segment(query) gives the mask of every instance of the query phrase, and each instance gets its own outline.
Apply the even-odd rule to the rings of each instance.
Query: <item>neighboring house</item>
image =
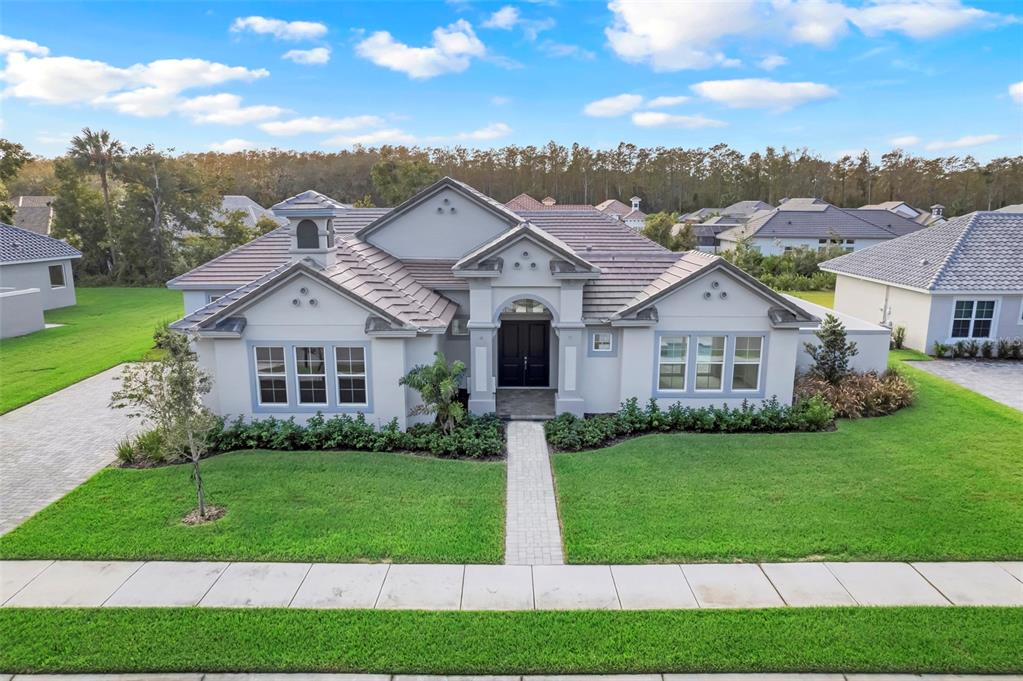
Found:
[[[925,226],[930,226],[934,224],[939,224],[945,221],[943,204],[936,204],[932,205],[929,212],[918,209],[903,201],[893,201],[864,205],[860,209],[875,210],[887,210]]]
[[[53,220],[53,212],[52,203],[56,196],[16,196],[11,199],[11,203],[15,209],[14,226],[43,235],[49,235]]]
[[[682,215],[672,229],[672,235],[678,235],[685,228],[686,224],[690,224],[697,239],[697,249],[709,253],[717,253],[720,247],[718,236],[721,232],[746,223],[755,215],[771,211],[774,207],[764,202],[756,200],[747,200],[734,203],[725,208],[704,208]]]
[[[63,241],[0,222],[0,337],[4,338],[32,332],[43,328],[43,310],[75,305],[75,292],[71,260],[81,258],[81,253]]]
[[[232,213],[238,211],[244,215],[244,223],[250,230],[255,227],[260,218],[269,218],[283,225],[287,224],[287,220],[274,215],[272,211],[264,208],[248,196],[242,195],[223,195],[220,208],[214,212],[215,220],[223,221]]]
[[[742,239],[749,239],[752,245],[766,255],[777,255],[798,248],[808,248],[822,251],[836,246],[850,252],[862,249],[923,229],[922,225],[891,211],[880,209],[841,209],[820,199],[798,198],[785,200],[775,209],[757,212],[744,224],[722,231],[717,235],[720,250],[730,250]]]
[[[819,323],[800,304],[776,293],[721,258],[697,252],[672,253],[597,210],[513,210],[460,182],[445,177],[394,209],[341,208],[322,195],[307,191],[272,208],[290,223],[169,282],[168,287],[185,291],[186,317],[171,326],[195,334],[200,363],[216,380],[208,404],[222,415],[297,417],[300,421],[315,413],[364,413],[374,424],[396,419],[403,426],[426,417],[409,417],[419,395],[397,383],[413,367],[430,361],[437,350],[468,365],[465,387],[472,413],[491,413],[515,387],[551,396],[558,412],[587,413],[615,411],[622,400],[656,398],[663,407],[678,401],[693,405],[753,403],[772,396],[790,403],[802,331]]]
[[[641,230],[645,224],[646,214],[638,208],[642,198],[634,196],[630,198],[630,206],[616,199],[608,199],[596,205],[595,208],[599,211],[623,222],[634,229]]]
[[[1008,205],[998,209],[993,212],[1016,213],[1023,213],[1023,204],[1014,204],[1012,205]]]
[[[975,212],[884,243],[865,251],[844,255],[821,264],[820,269],[838,274],[834,306],[837,311],[890,327],[906,326],[906,346],[921,351],[932,351],[935,342],[947,343],[970,339],[989,339],[1023,336],[1023,213]]]

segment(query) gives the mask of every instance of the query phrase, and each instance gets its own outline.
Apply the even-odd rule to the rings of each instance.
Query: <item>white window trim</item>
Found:
[[[48,281],[50,278],[50,270],[55,267],[59,267],[61,271],[62,279],[64,283],[60,285],[54,285],[50,282],[50,290],[59,290],[67,288],[67,279],[68,281],[67,272],[64,263],[58,263],[49,265],[48,264],[47,271]]]
[[[725,392],[725,382],[726,378],[725,371],[728,355],[728,335],[713,334],[709,335],[693,334],[694,342],[694,392],[703,393],[721,393]],[[699,388],[697,384],[698,378],[698,366],[700,363],[709,364],[721,364],[721,379],[719,388]],[[707,361],[701,362],[699,356],[699,342],[701,338],[723,338],[724,344],[720,361]]]
[[[688,358],[690,349],[691,339],[690,335],[664,335],[659,337],[657,347],[657,384],[656,388],[657,392],[666,393],[686,393],[689,384],[688,380],[689,368],[690,364]],[[681,388],[664,388],[660,387],[660,367],[665,364],[674,365],[682,364],[682,372],[683,384]],[[665,339],[683,339],[685,342],[685,350],[680,361],[665,361],[661,354],[661,345]]]
[[[591,349],[593,352],[610,353],[614,351],[614,336],[613,332],[607,331],[595,331],[592,336],[591,345]],[[597,348],[597,340],[599,336],[607,336],[608,340],[608,348]]]
[[[325,346],[311,345],[295,345],[293,349],[294,355],[295,386],[296,390],[296,404],[301,407],[316,406],[329,406],[329,390],[327,366],[327,355]],[[320,348],[323,352],[323,374],[302,374],[299,370],[299,363],[298,350],[301,348]],[[301,378],[323,378],[325,402],[303,402],[301,395]]]
[[[256,398],[258,406],[279,407],[290,405],[290,397],[287,376],[287,358],[286,347],[279,345],[254,345],[252,356],[254,370],[256,378]],[[284,373],[271,373],[261,372],[259,368],[258,351],[261,348],[279,348],[282,352],[282,360],[284,363]],[[285,402],[263,402],[260,379],[264,377],[271,378],[283,378],[285,387]]]
[[[763,361],[764,337],[759,335],[740,336],[736,334],[734,343],[732,359],[732,374],[729,378],[731,392],[736,393],[755,393],[760,391],[761,387],[763,371]],[[734,367],[740,365],[757,365],[757,382],[755,388],[736,388],[734,385]],[[759,352],[758,359],[754,361],[738,357],[738,338],[756,338],[759,342]]]
[[[352,407],[369,406],[368,361],[366,347],[359,345],[335,345],[333,348],[333,356],[335,372],[335,383],[334,387],[338,406],[348,408]],[[361,350],[363,354],[363,372],[359,373],[343,373],[338,366],[337,350],[342,348],[347,349],[353,349],[357,348]],[[364,392],[366,397],[365,401],[359,403],[342,401],[340,382],[341,378],[362,378],[365,383],[365,387]]]
[[[1000,311],[1001,298],[996,296],[973,296],[971,297],[957,297],[953,298],[950,318],[948,327],[947,338],[947,343],[955,343],[960,341],[981,340],[992,340],[996,338]],[[993,301],[994,307],[992,312],[990,332],[988,336],[982,337],[976,337],[972,336],[974,322],[977,320],[976,313],[977,302],[986,302]],[[965,337],[953,337],[953,330],[956,319],[955,313],[957,302],[973,302],[973,308],[971,313],[969,335]]]

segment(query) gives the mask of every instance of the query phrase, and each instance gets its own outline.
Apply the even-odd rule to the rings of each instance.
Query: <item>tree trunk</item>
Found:
[[[188,434],[189,446],[189,451],[193,466],[192,476],[195,484],[200,518],[206,519],[205,493],[203,481],[201,477],[200,464],[200,456],[195,447],[193,435],[190,430]]]
[[[113,274],[117,259],[116,253],[115,240],[113,235],[112,216],[107,173],[105,169],[101,169],[99,173],[101,183],[101,187],[104,199],[107,237],[109,247],[109,251],[107,264],[108,274]]]

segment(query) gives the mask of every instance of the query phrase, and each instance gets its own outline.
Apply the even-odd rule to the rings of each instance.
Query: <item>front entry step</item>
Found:
[[[496,413],[499,418],[507,420],[541,421],[553,419],[555,415],[555,389],[533,389],[499,388],[496,393]]]

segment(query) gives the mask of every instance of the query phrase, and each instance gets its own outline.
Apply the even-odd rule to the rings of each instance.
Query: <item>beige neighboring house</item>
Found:
[[[468,367],[463,387],[471,413],[499,412],[512,394],[550,402],[549,412],[594,413],[614,411],[627,398],[693,405],[756,403],[774,396],[789,404],[804,332],[820,322],[796,301],[776,293],[721,258],[697,252],[673,253],[591,206],[568,209],[519,201],[511,208],[461,182],[446,177],[393,209],[348,207],[310,190],[272,207],[289,223],[170,281],[167,286],[184,292],[186,313],[172,328],[196,334],[199,363],[215,377],[208,405],[221,415],[307,419],[311,414],[362,413],[375,425],[395,419],[403,427],[429,417],[409,415],[420,398],[398,382],[412,367],[429,362],[437,350]]]
[[[608,199],[596,205],[595,208],[599,211],[620,220],[637,231],[644,227],[647,215],[639,208],[641,202],[641,198],[637,196],[630,197],[630,206],[617,199]]]
[[[15,207],[14,226],[43,235],[50,235],[53,220],[53,210],[52,206],[55,196],[45,195],[23,195],[11,198],[11,204]]]
[[[820,268],[838,275],[834,306],[837,311],[890,327],[906,326],[906,346],[920,351],[933,352],[934,342],[951,343],[962,340],[989,340],[1023,336],[1023,212],[974,212],[875,246],[823,262]]]
[[[33,332],[44,328],[43,311],[75,304],[75,291],[72,267],[72,261],[81,257],[81,253],[63,241],[0,222],[0,337],[5,338]]]
[[[860,209],[869,210],[887,210],[925,226],[939,224],[945,221],[943,204],[936,204],[932,205],[929,212],[914,207],[903,201],[892,200],[876,204],[863,205]]]

